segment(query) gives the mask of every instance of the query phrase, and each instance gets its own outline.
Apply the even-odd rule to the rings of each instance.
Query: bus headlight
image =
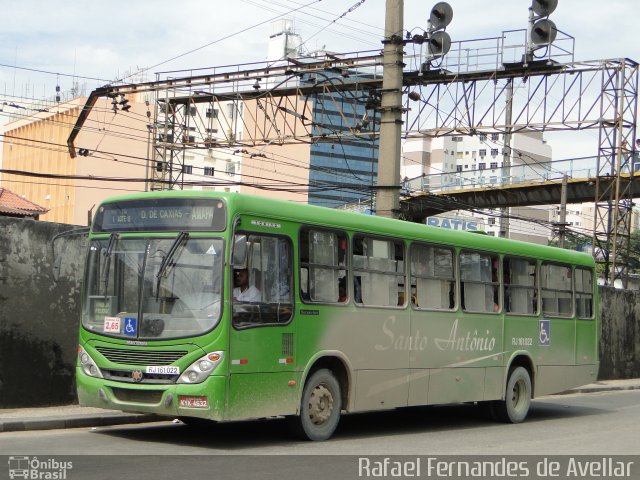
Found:
[[[87,353],[83,347],[79,345],[78,348],[78,358],[83,371],[87,375],[93,377],[100,378],[104,378],[100,370],[95,363],[91,356]]]
[[[215,369],[222,361],[224,355],[224,351],[216,351],[207,354],[194,362],[182,373],[176,383],[193,384],[203,382]]]

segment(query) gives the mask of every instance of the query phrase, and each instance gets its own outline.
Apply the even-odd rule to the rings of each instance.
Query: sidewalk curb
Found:
[[[621,385],[617,386],[605,385],[600,386],[596,385],[592,385],[581,387],[579,387],[561,392],[554,394],[555,395],[564,395],[580,393],[594,393],[614,391],[625,391],[640,390],[640,384],[636,385]]]
[[[16,420],[0,421],[0,432],[5,432],[26,431],[77,428],[98,427],[125,424],[135,424],[170,420],[172,418],[150,414],[121,414],[107,415],[109,414],[96,416],[74,415],[63,417],[45,417],[23,420]]]

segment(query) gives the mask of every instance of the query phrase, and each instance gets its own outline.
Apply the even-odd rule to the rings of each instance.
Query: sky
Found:
[[[184,0],[180,1],[152,0],[95,2],[72,0],[57,2],[41,0],[0,0],[3,14],[3,24],[0,30],[0,99],[54,97],[56,84],[64,91],[69,91],[76,81],[84,94],[99,86],[139,69],[145,69],[149,81],[160,71],[199,68],[267,60],[267,46],[271,20],[285,17],[294,19],[297,28],[309,50],[323,47],[338,52],[379,49],[384,26],[385,0]],[[640,4],[637,0],[558,0],[558,7],[551,17],[559,29],[575,38],[575,60],[589,60],[625,57],[640,61],[640,44],[638,40]],[[490,2],[474,0],[449,0],[455,15],[447,30],[454,41],[500,36],[502,31],[526,28],[530,0],[501,0]],[[424,29],[433,3],[416,0],[405,0],[404,30]]]

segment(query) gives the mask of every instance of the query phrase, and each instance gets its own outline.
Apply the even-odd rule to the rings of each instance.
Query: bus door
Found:
[[[295,351],[295,336],[293,290],[292,242],[287,236],[245,232],[237,232],[234,237],[232,269],[230,273],[233,283],[231,290],[232,322],[230,337],[230,383],[227,413],[228,419],[254,417],[262,417],[295,413],[297,406],[297,385]]]

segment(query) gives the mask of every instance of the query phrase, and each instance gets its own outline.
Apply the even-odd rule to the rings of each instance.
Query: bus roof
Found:
[[[592,257],[585,253],[514,240],[468,232],[445,229],[422,224],[368,215],[335,209],[298,203],[254,195],[235,193],[196,191],[169,191],[163,191],[138,193],[110,198],[102,203],[109,203],[115,201],[166,198],[201,198],[224,199],[232,212],[302,223],[308,223],[313,218],[313,224],[332,228],[353,230],[365,233],[397,237],[414,240],[420,240],[443,245],[483,250],[504,254],[547,259],[554,261],[571,263],[593,267],[595,263]]]

